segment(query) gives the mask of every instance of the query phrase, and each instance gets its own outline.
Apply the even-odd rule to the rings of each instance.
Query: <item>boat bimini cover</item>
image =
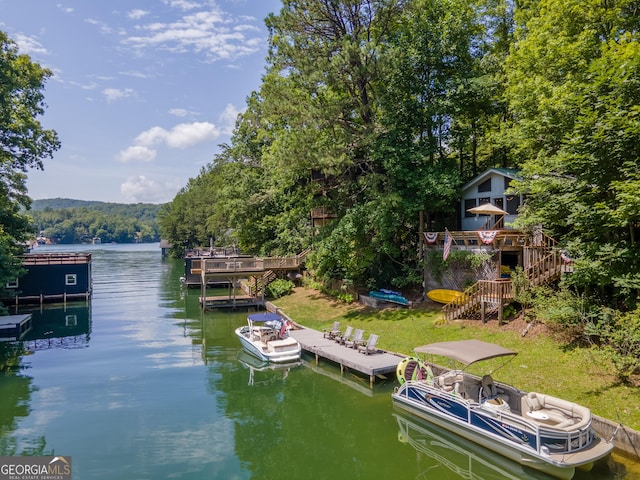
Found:
[[[430,344],[414,348],[416,353],[438,355],[453,359],[467,365],[483,360],[501,357],[512,356],[517,355],[517,352],[505,348],[498,345],[478,340],[473,339],[469,340],[442,342]]]
[[[277,314],[269,312],[265,312],[263,313],[256,313],[248,315],[248,319],[253,322],[260,322],[277,321],[281,321],[282,317]]]

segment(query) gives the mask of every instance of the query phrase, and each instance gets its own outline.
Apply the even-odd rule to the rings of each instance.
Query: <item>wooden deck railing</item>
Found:
[[[493,310],[497,313],[499,321],[502,322],[502,307],[513,300],[513,289],[511,279],[500,279],[498,280],[481,280],[465,290],[463,294],[448,304],[443,307],[444,314],[446,320],[452,320],[466,316],[479,316],[484,322],[486,313]]]
[[[526,235],[521,232],[511,231],[499,231],[489,245],[499,249],[505,249],[516,246],[522,249],[523,255],[524,273],[532,286],[538,286],[558,279],[563,272],[570,271],[570,266],[562,258],[557,248],[557,242],[552,238],[541,232],[531,235]],[[484,322],[486,313],[492,312],[496,313],[501,323],[502,319],[503,307],[513,301],[513,288],[511,279],[498,279],[494,280],[481,280],[466,290],[463,295],[443,307],[446,321],[464,317],[480,317]],[[469,246],[480,245],[480,236],[474,230],[465,232],[450,232],[455,244],[461,246]],[[445,233],[441,232],[435,242],[431,239],[431,245],[444,244]]]
[[[80,264],[86,264],[91,263],[91,253],[86,254],[78,253],[38,253],[34,254],[29,254],[22,257],[23,264],[24,266],[45,265]]]
[[[304,257],[298,255],[294,257],[268,257],[264,258],[250,257],[225,257],[203,258],[193,259],[191,265],[191,272],[208,274],[246,272],[248,273],[257,272],[263,272],[269,270],[286,270],[299,268],[304,261]]]

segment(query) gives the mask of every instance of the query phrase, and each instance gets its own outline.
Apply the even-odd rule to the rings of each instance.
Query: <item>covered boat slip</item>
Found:
[[[378,353],[366,355],[357,350],[338,343],[330,338],[326,338],[322,332],[306,328],[291,329],[291,336],[298,340],[304,350],[314,355],[316,364],[318,364],[321,358],[331,361],[339,365],[342,374],[347,369],[353,370],[369,377],[369,384],[372,388],[376,378],[385,378],[389,374],[395,372],[399,361],[404,357],[398,354],[379,350]]]

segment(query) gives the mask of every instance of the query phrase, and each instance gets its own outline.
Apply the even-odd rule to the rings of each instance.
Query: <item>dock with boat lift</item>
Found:
[[[341,374],[346,370],[354,370],[369,377],[369,384],[372,389],[376,378],[386,378],[390,374],[395,374],[398,363],[405,357],[400,354],[385,351],[379,349],[377,353],[364,354],[356,349],[350,348],[324,336],[323,332],[303,327],[299,327],[290,331],[291,336],[299,342],[303,350],[314,355],[316,365],[322,359],[328,360],[339,365]]]

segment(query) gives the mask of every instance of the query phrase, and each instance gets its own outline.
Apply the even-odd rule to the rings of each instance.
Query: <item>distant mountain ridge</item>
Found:
[[[33,200],[31,211],[25,212],[32,220],[33,230],[36,236],[45,237],[51,243],[86,243],[100,239],[102,243],[116,242],[120,243],[147,242],[160,241],[158,217],[165,204],[138,203],[131,204],[76,200],[64,198],[49,199]]]
[[[162,204],[142,203],[128,204],[97,201],[89,201],[64,198],[54,198],[50,199],[33,200],[31,210],[38,211],[47,209],[47,208],[55,210],[62,209],[85,208],[100,211],[111,211],[120,209],[125,210],[129,207],[133,207],[136,209],[144,208],[159,209],[163,206]]]

